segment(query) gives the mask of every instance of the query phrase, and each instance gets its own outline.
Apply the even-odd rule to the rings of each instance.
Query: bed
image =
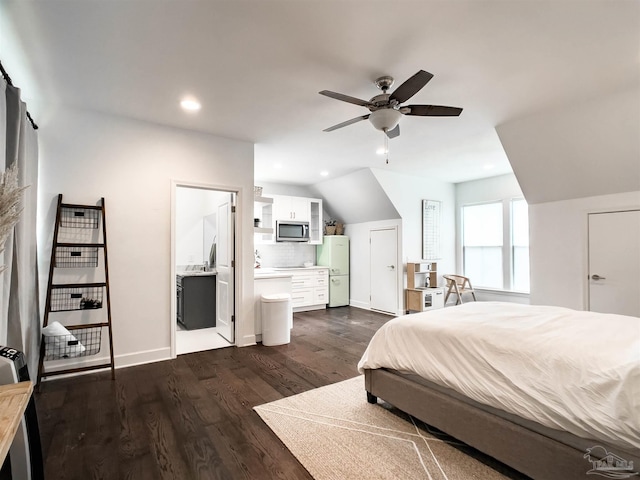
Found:
[[[368,401],[375,404],[379,398],[533,478],[566,480],[603,477],[612,478],[635,478],[640,465],[640,318],[578,311],[557,307],[524,305],[498,302],[473,302],[454,307],[398,317],[388,322],[376,332],[358,365],[359,372],[364,373]]]

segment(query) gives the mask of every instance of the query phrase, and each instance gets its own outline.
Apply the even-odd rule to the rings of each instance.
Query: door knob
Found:
[[[602,277],[597,274],[593,274],[591,277],[592,280],[602,280],[606,279],[606,277]]]
[[[395,265],[388,265],[387,267],[393,270],[394,268],[395,270]]]

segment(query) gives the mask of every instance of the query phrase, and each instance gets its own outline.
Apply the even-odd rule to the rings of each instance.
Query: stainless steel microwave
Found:
[[[309,242],[309,222],[285,221],[276,221],[276,242]]]

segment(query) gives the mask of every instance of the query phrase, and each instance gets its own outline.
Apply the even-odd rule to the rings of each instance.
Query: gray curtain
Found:
[[[8,286],[5,290],[5,285],[9,284],[8,276],[9,272],[0,273],[0,345],[7,345],[7,311],[9,295],[9,291]],[[6,165],[6,157],[5,159],[6,150],[6,82],[0,78],[0,169],[4,172]],[[10,262],[6,261],[10,256],[3,251],[0,255],[0,265],[5,265]],[[8,237],[5,249],[10,245],[12,246],[12,239]]]
[[[39,305],[36,230],[38,159],[37,134],[26,118],[26,106],[20,99],[20,90],[7,84],[5,88],[6,110],[6,153],[5,168],[17,164],[19,172],[19,186],[30,186],[24,193],[23,202],[23,211],[19,221],[14,230],[13,238],[9,238],[5,247],[5,263],[9,267],[4,274],[4,292],[8,292],[7,327],[6,344],[23,352],[26,356],[30,377],[35,380],[37,373],[41,327]]]

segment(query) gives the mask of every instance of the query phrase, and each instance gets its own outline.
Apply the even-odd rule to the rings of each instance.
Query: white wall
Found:
[[[117,367],[170,358],[171,286],[175,281],[171,276],[171,200],[172,180],[239,190],[237,232],[241,242],[237,251],[238,290],[237,333],[239,344],[253,335],[253,144],[155,125],[124,118],[59,108],[41,117],[39,134],[40,140],[39,229],[41,286],[46,288],[57,193],[63,193],[67,202],[93,204],[101,197],[105,197],[115,356]]]
[[[180,266],[195,265],[202,265],[204,261],[208,261],[211,244],[204,245],[204,217],[212,214],[216,214],[218,205],[230,197],[230,193],[193,188],[179,187],[176,190],[176,214],[175,263]]]
[[[371,278],[370,267],[370,230],[393,227],[397,227],[401,240],[402,238],[402,221],[399,219],[388,220],[350,224],[345,224],[345,234],[350,238],[350,305],[361,308],[370,309],[371,282],[376,280]],[[401,314],[404,307],[403,288],[402,277],[399,278],[398,307],[398,314]],[[402,251],[398,253],[402,256]],[[398,259],[402,262],[402,257]]]
[[[267,197],[274,195],[283,195],[313,198],[318,198],[309,186],[305,186],[285,184],[263,182],[255,181],[258,185],[263,187],[263,191],[262,196]]]
[[[316,196],[323,199],[323,207],[332,218],[346,224],[370,222],[401,217],[394,207],[380,183],[373,173],[371,169],[362,169],[340,177],[324,181],[311,186],[312,191],[316,192]]]
[[[261,262],[261,267],[267,268],[272,267],[300,266],[307,262],[316,263],[316,245],[311,245],[303,243],[289,242],[280,242],[272,244],[258,244],[255,247],[259,254]]]
[[[422,256],[422,199],[441,201],[441,258],[437,259],[438,267],[438,286],[445,286],[441,275],[455,272],[455,188],[454,184],[432,180],[421,177],[404,175],[379,169],[372,169],[372,171],[402,219],[402,238],[403,262],[420,260]]]
[[[491,202],[506,198],[524,197],[522,191],[514,174],[508,174],[472,181],[462,182],[455,185],[456,203],[457,210],[464,205]]]
[[[640,208],[640,191],[591,197],[533,205],[529,206],[530,232],[531,287],[531,303],[561,306],[581,310],[587,309],[588,222],[588,213],[622,210]]]
[[[637,137],[640,130],[640,88],[636,85],[631,89],[599,96],[588,101],[572,105],[561,105],[532,116],[508,122],[495,128],[529,204],[533,204],[626,192],[640,190],[640,142]]]

